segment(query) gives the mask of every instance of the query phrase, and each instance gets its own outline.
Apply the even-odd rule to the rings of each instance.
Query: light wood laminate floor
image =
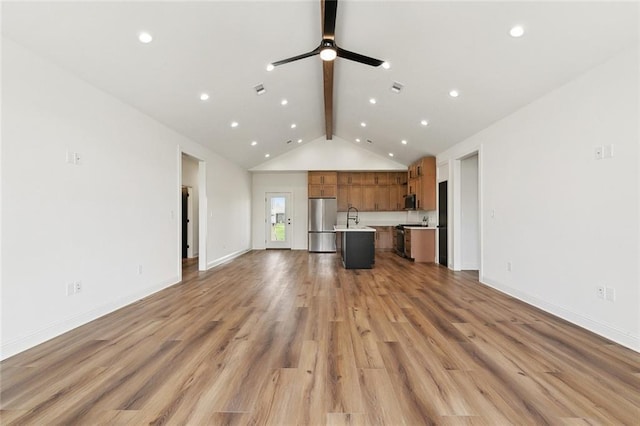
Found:
[[[139,424],[214,425],[231,424],[314,425],[375,424],[398,425],[614,424],[637,425],[640,420],[640,355],[480,284],[473,273],[455,273],[437,265],[415,264],[389,253],[378,253],[374,270],[343,270],[336,255],[289,251],[253,251],[203,274],[190,267],[181,283],[2,362],[1,367],[1,423],[46,425]]]

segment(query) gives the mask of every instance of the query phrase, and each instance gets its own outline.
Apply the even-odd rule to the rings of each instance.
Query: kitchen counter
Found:
[[[334,230],[337,232],[375,232],[377,231],[373,228],[366,226],[359,225],[351,226],[348,228],[344,225],[334,225]]]
[[[342,262],[345,269],[372,269],[375,259],[375,235],[376,229],[364,226],[346,227],[346,225],[335,225],[334,228],[340,241]]]
[[[433,230],[437,229],[437,227],[431,226],[425,226],[418,225],[414,226],[407,226],[403,227],[406,229],[417,230]]]

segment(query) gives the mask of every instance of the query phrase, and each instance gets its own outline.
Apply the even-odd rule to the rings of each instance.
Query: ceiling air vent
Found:
[[[291,144],[292,142],[292,140],[288,140],[287,139],[286,144]]]
[[[404,85],[398,82],[394,82],[391,88],[391,91],[398,94],[399,93],[400,93]]]
[[[265,93],[266,91],[263,84],[259,84],[255,86],[254,89],[256,91],[257,95],[261,95]]]
[[[369,139],[365,140],[368,142],[366,143],[372,144],[373,142],[373,141]]]

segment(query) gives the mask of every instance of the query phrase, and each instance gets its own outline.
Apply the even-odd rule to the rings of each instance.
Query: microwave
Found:
[[[410,195],[405,195],[404,198],[405,203],[404,208],[406,210],[415,210],[416,208],[416,195],[414,194],[408,194]]]

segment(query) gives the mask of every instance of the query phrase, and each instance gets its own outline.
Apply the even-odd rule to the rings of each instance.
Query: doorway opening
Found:
[[[291,249],[292,243],[291,208],[291,193],[266,193],[265,200],[265,228],[266,230],[265,243],[265,249]]]
[[[481,148],[466,153],[450,161],[452,169],[451,198],[449,208],[449,267],[456,271],[466,270],[477,271],[481,278],[483,261],[482,250],[482,161],[482,152]]]
[[[194,258],[194,245],[193,241],[194,231],[193,209],[194,211],[193,200],[193,190],[191,187],[182,185],[181,200],[182,222],[181,226],[182,232],[182,236],[181,240],[183,265],[186,259]]]
[[[448,195],[448,181],[443,181],[438,183],[438,263],[448,268],[448,229],[447,225],[448,213],[448,205],[447,201]]]
[[[205,162],[179,149],[180,180],[179,184],[180,198],[180,220],[178,225],[180,270],[184,271],[184,266],[189,266],[193,269],[197,263],[197,270],[203,271],[207,269],[206,253],[207,241],[206,166]]]
[[[478,154],[475,153],[460,160],[460,260],[460,269],[465,270],[479,270],[480,258],[480,252],[479,235],[480,231],[479,214]]]

